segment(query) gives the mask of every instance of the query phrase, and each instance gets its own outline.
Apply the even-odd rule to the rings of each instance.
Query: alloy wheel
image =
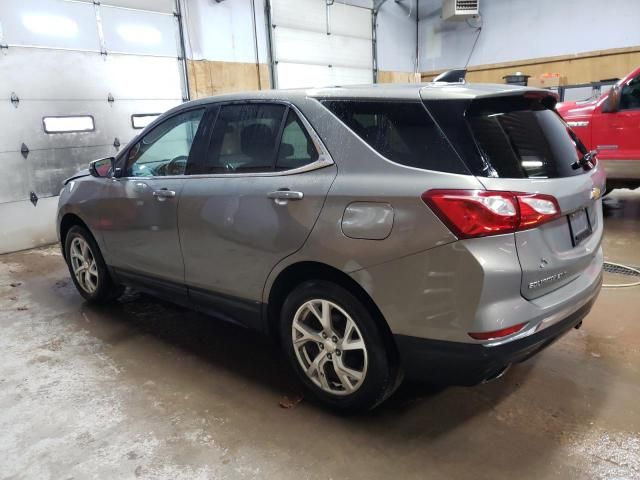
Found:
[[[76,279],[81,288],[89,294],[93,294],[98,287],[99,276],[98,275],[98,269],[95,257],[87,241],[81,237],[77,237],[72,240],[70,251],[70,256],[73,272]]]
[[[349,314],[338,305],[326,299],[315,299],[304,302],[296,312],[292,324],[292,340],[297,359],[307,377],[317,386],[326,392],[335,395],[348,395],[360,388],[366,377],[368,362],[367,348],[360,330]]]

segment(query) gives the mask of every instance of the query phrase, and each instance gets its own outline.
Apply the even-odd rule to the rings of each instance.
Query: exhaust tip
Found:
[[[576,330],[581,328],[583,321],[582,323],[582,319],[581,321],[574,326],[574,327]]]
[[[497,373],[493,374],[482,381],[482,384],[488,383],[496,380],[500,378],[505,375],[507,371],[511,368],[512,364],[508,364],[500,370]]]

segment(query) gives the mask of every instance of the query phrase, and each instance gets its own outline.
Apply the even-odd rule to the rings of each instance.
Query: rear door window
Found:
[[[206,159],[199,173],[241,173],[273,171],[276,157],[279,136],[282,128],[283,118],[287,108],[283,105],[275,104],[250,103],[223,105],[220,109],[213,130]]]
[[[421,102],[334,100],[326,100],[321,103],[334,114],[356,134],[382,156],[395,163],[411,167],[442,172],[468,174],[469,171],[450,145]]]
[[[276,170],[288,170],[302,167],[318,160],[319,156],[318,152],[309,135],[302,123],[294,111],[290,109],[282,132],[281,142],[278,151],[276,166]]]
[[[504,97],[496,99],[486,99],[472,102],[466,114],[468,123],[484,161],[490,166],[491,176],[507,178],[551,178],[568,177],[581,174],[586,171],[577,163],[582,156],[565,123],[554,111],[547,108],[540,102],[520,97]]]

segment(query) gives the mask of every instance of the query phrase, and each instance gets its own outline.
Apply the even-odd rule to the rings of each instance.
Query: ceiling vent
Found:
[[[479,6],[480,0],[443,0],[442,11],[442,19],[445,21],[458,20],[465,20],[471,17],[479,15]]]

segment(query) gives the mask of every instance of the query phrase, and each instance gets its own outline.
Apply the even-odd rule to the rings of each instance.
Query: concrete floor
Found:
[[[501,380],[473,388],[434,389],[424,386],[407,386],[375,412],[352,418],[337,418],[306,399],[289,410],[278,406],[282,397],[299,391],[266,339],[138,294],[128,294],[119,304],[106,308],[89,307],[76,292],[56,246],[0,256],[0,478],[148,478],[185,479],[224,478],[325,479],[450,478],[497,479],[501,478],[640,479],[640,289],[605,289],[581,330],[574,331],[529,362],[516,366]],[[610,260],[640,266],[640,192],[619,191],[606,201],[605,255]]]

